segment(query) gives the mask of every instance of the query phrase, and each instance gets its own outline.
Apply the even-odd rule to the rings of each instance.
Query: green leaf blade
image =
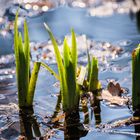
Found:
[[[18,32],[18,23],[17,25],[18,19],[18,11],[15,18],[14,29],[14,48],[15,54],[16,70],[17,83],[18,91],[19,107],[21,107],[25,105],[26,103],[26,97],[27,91],[26,84],[24,80],[25,80],[24,77],[25,61],[23,50],[22,38],[21,33]]]
[[[35,62],[34,65],[31,75],[30,81],[29,84],[29,88],[28,93],[26,98],[27,104],[27,106],[32,106],[34,97],[35,90],[37,81],[38,75],[40,68],[41,62]]]
[[[27,85],[27,90],[28,88],[29,82],[30,78],[29,80],[30,76],[30,44],[29,46],[30,42],[29,44],[30,40],[29,42],[29,36],[28,29],[26,21],[24,21],[24,47],[23,51],[24,49],[25,63],[25,81]]]
[[[56,59],[58,67],[58,71],[60,76],[60,87],[62,94],[62,101],[65,107],[67,106],[67,98],[68,90],[65,77],[65,72],[64,65],[63,65],[61,56],[60,52],[58,48],[58,46],[53,34],[52,33],[49,27],[45,22],[44,25],[46,29],[47,30],[53,45]]]
[[[92,59],[91,68],[89,82],[89,91],[93,91],[92,92],[98,89],[99,82],[98,84],[99,80],[98,82],[98,61],[94,56]]]
[[[19,33],[19,40],[18,38],[19,42],[19,47],[18,45],[19,49],[19,59],[20,63],[19,72],[19,84],[20,84],[19,88],[20,86],[19,91],[19,98],[21,101],[22,99],[24,103],[23,107],[26,103],[26,97],[28,93],[28,87],[26,81],[27,77],[26,76],[25,69],[26,71],[26,63],[25,65],[26,62],[24,53],[23,49],[23,45],[21,33]]]
[[[48,65],[42,62],[41,61],[41,65],[47,70],[58,80],[60,80],[60,79],[59,75],[54,72]]]
[[[77,49],[76,36],[74,31],[72,28],[71,32],[72,36],[72,43],[71,54],[73,66],[75,75],[75,79],[76,78],[76,74],[77,62]]]
[[[139,85],[140,81],[140,72],[139,74],[140,68],[140,44],[132,53],[132,101],[133,109],[135,112],[138,107],[139,109],[140,103],[140,89]]]
[[[69,65],[70,61],[70,49],[67,42],[67,39],[65,37],[64,41],[63,45],[64,43],[63,48],[63,56],[64,66],[66,69]]]

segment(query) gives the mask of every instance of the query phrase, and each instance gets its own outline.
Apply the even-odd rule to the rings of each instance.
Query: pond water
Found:
[[[66,6],[62,6],[48,11],[40,15],[32,17],[27,17],[31,42],[35,45],[42,46],[48,45],[48,35],[43,25],[44,21],[49,25],[57,39],[61,43],[65,35],[70,35],[70,29],[73,28],[78,36],[85,34],[90,46],[90,54],[93,54],[99,58],[99,66],[100,70],[99,74],[99,78],[102,84],[103,88],[105,88],[110,80],[114,80],[127,90],[127,97],[131,96],[131,51],[137,46],[140,41],[140,35],[138,31],[135,14],[134,13],[133,18],[131,14],[114,14],[110,16],[102,17],[98,17],[90,16],[86,9],[76,8],[72,8]],[[20,131],[21,123],[19,120],[19,116],[17,104],[17,100],[14,57],[12,43],[13,45],[13,34],[9,33],[7,37],[0,36],[0,43],[1,41],[0,52],[1,55],[0,60],[0,140],[13,140],[18,139],[22,129]],[[140,138],[140,133],[135,133],[134,125],[125,126],[127,125],[115,126],[116,122],[126,119],[132,116],[131,106],[125,105],[124,106],[112,105],[103,100],[100,104],[101,110],[100,117],[102,118],[98,128],[94,127],[97,121],[92,113],[92,108],[88,107],[90,121],[86,126],[89,130],[88,134],[84,137],[80,138],[82,140],[102,139],[107,140],[132,140]],[[50,137],[51,140],[64,139],[64,134],[62,124],[62,122],[56,127],[48,123],[55,110],[59,89],[58,83],[53,76],[49,75],[51,74],[42,68],[39,74],[35,96],[34,110],[36,118],[40,126],[40,131],[43,137]],[[87,58],[84,47],[81,46],[85,43],[80,39],[78,43],[81,48],[79,51],[79,63],[85,65],[87,62]],[[33,59],[37,59],[38,54],[41,60],[41,51],[47,51],[43,47],[42,48],[32,52]],[[57,68],[55,62],[47,59],[42,60],[46,62],[57,72]],[[123,50],[116,53],[106,47],[109,45],[115,49],[120,48]],[[84,115],[81,111],[81,122],[84,122]]]

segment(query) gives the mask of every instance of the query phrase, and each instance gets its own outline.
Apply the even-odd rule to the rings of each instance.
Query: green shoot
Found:
[[[24,75],[28,75],[25,73],[28,72],[24,70],[25,68],[24,66],[26,65],[25,62],[26,64],[25,60],[26,62],[24,55],[22,40],[21,34],[19,34],[18,29],[17,20],[18,22],[18,13],[16,16],[14,27],[14,44],[15,50],[14,48],[15,52],[16,66],[17,85],[18,87],[18,93],[19,93],[21,94],[18,94],[19,104],[19,106],[24,106],[26,104],[26,100],[27,90],[28,89],[25,82],[26,76]]]
[[[74,69],[73,67],[74,70],[75,77],[76,76],[77,62],[77,50],[76,37],[73,29],[71,30],[72,38],[72,44],[71,53],[71,57],[73,65]]]
[[[37,121],[36,117],[34,116],[34,112],[33,108],[23,108],[23,109],[19,111],[20,128],[20,132],[27,138],[24,139],[29,140],[34,139],[34,137],[41,137],[41,133],[39,123]]]
[[[140,45],[133,51],[132,56],[132,98],[133,110],[138,109],[140,106],[140,85],[139,87],[140,81],[140,72],[139,74],[140,70]]]
[[[79,100],[79,92],[78,87],[76,83],[76,78],[77,60],[77,52],[76,39],[74,31],[72,29],[72,44],[71,49],[69,46],[65,37],[63,48],[63,58],[62,58],[56,41],[50,29],[47,24],[44,24],[48,32],[53,45],[56,59],[58,67],[58,70],[60,78],[60,87],[62,99],[63,109],[65,111],[72,109],[78,106]]]
[[[93,57],[92,60],[92,62],[87,62],[92,64],[89,64],[89,65],[88,69],[91,69],[87,71],[91,73],[87,74],[89,75],[89,81],[88,90],[92,92],[93,92],[101,88],[100,82],[98,80],[98,62],[97,58]]]
[[[24,42],[23,44],[22,37],[21,33],[18,32],[18,27],[17,23],[18,19],[18,12],[16,15],[14,26],[14,47],[15,55],[16,71],[17,83],[18,93],[19,107],[25,107],[32,106],[34,94],[36,83],[37,78],[40,66],[40,64],[36,62],[33,70],[33,74],[32,72],[31,77],[30,79],[30,55],[29,38],[28,29],[26,21],[24,23]]]

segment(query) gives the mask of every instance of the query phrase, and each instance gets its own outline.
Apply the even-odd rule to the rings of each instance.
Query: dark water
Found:
[[[77,34],[86,34],[88,38],[100,42],[104,41],[109,42],[115,45],[123,48],[123,53],[119,54],[118,57],[112,58],[107,56],[107,63],[103,67],[101,60],[99,63],[102,70],[100,71],[99,75],[99,79],[101,80],[103,87],[107,87],[108,80],[114,79],[115,81],[120,83],[120,85],[128,90],[128,95],[126,96],[131,96],[131,52],[137,45],[140,41],[140,35],[137,29],[135,15],[132,19],[132,16],[128,14],[116,14],[111,16],[99,18],[100,17],[90,17],[86,9],[64,7],[60,7],[54,10],[51,10],[38,16],[27,19],[29,27],[30,36],[30,40],[36,42],[46,42],[48,39],[48,35],[42,23],[46,22],[51,28],[53,32],[57,39],[62,39],[66,35],[70,33],[70,29],[73,28]],[[10,55],[5,58],[1,56],[0,69],[0,105],[1,103],[0,112],[0,128],[1,126],[0,135],[0,139],[4,138],[8,140],[15,140],[20,133],[19,124],[18,109],[13,105],[7,103],[17,103],[17,99],[15,79],[14,66],[14,62],[13,55]],[[35,97],[35,113],[38,121],[41,127],[40,128],[42,135],[48,133],[51,135],[50,129],[48,129],[47,121],[49,121],[49,118],[53,113],[55,109],[55,105],[57,100],[57,93],[59,92],[59,88],[55,87],[54,85],[56,81],[53,76],[50,76],[48,72],[42,69],[39,75]],[[95,129],[95,121],[94,114],[88,125],[89,129],[89,133],[84,137],[80,139],[83,140],[101,139],[108,140],[132,140],[136,139],[135,131],[133,126],[124,126],[118,127],[111,129],[102,129],[104,130]],[[123,107],[114,106],[112,107],[108,106],[106,102],[101,102],[101,124],[109,124],[114,122],[120,120],[133,116],[130,110],[127,106]],[[11,35],[7,38],[0,37],[0,43],[1,41],[0,50],[0,54],[5,54],[13,52],[12,47],[13,40]],[[58,129],[53,129],[54,133],[51,137],[51,140],[64,139],[63,131]],[[57,70],[55,65],[51,65],[53,69]],[[83,113],[81,113],[81,121],[83,121]],[[92,48],[96,53],[96,48]],[[86,56],[82,56],[83,59]],[[9,107],[9,110],[5,109]],[[89,107],[89,113],[91,110]],[[11,125],[8,125],[10,121]],[[124,134],[120,133],[124,132]]]

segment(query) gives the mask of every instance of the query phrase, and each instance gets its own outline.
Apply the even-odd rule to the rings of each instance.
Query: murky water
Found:
[[[62,40],[65,35],[70,35],[70,29],[73,27],[78,37],[79,57],[79,64],[87,64],[86,47],[87,43],[90,48],[90,55],[94,54],[99,60],[99,65],[100,69],[99,78],[102,84],[105,89],[110,79],[120,83],[121,86],[127,89],[127,96],[131,96],[131,51],[137,46],[140,41],[140,35],[137,28],[135,14],[132,19],[130,14],[115,14],[111,16],[103,17],[98,17],[90,16],[87,9],[76,8],[72,8],[65,6],[47,11],[40,15],[33,17],[28,17],[27,19],[29,27],[30,37],[32,44],[32,56],[34,60],[38,59],[49,63],[52,68],[57,71],[54,58],[50,52],[51,48],[51,44],[47,42],[48,40],[48,35],[43,25],[44,22],[50,25],[53,32],[60,44],[60,49]],[[9,35],[5,37],[1,36],[0,39],[2,46],[1,45],[0,58],[0,139],[5,140],[14,140],[18,138],[22,130],[20,126],[23,123],[19,120],[19,116],[17,104],[17,100],[14,58],[13,54],[5,55],[13,52],[12,44],[13,46],[13,34],[9,32]],[[113,127],[114,123],[126,119],[132,116],[131,109],[127,105],[123,106],[110,105],[105,101],[101,101],[101,121],[99,128],[95,128],[96,120],[92,112],[92,108],[88,107],[90,120],[86,125],[89,129],[88,135],[80,139],[84,140],[101,139],[110,140],[114,139],[117,140],[133,140],[139,137],[140,133],[135,133],[134,125],[127,126],[125,125]],[[61,121],[57,128],[48,123],[55,110],[59,89],[56,85],[58,84],[54,77],[50,75],[47,71],[42,68],[39,75],[35,97],[35,120],[33,117],[34,122],[38,121],[41,135],[45,137],[50,137],[51,140],[64,139],[62,124]],[[81,122],[84,122],[84,115],[81,111]],[[51,55],[49,57],[43,55]],[[105,128],[101,128],[104,124]],[[6,45],[7,49],[4,48]]]

